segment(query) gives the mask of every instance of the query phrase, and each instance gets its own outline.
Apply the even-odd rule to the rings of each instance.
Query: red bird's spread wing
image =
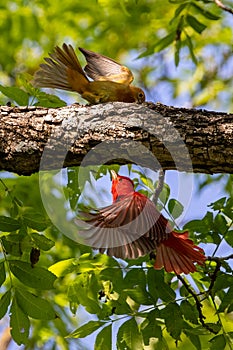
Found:
[[[89,213],[84,215],[88,224],[89,228],[78,233],[83,238],[86,243],[94,248],[98,248],[102,252],[106,251],[108,255],[124,258],[136,258],[150,252],[156,248],[157,244],[167,238],[169,234],[166,229],[167,220],[161,216],[155,205],[146,197],[136,192],[132,195],[128,195],[116,201],[111,205],[98,211],[99,212],[93,214]]]
[[[125,195],[120,197],[111,205],[100,210],[96,213],[83,214],[86,218],[86,224],[88,227],[84,230],[79,231],[79,235],[83,238],[84,242],[94,248],[98,248],[101,253],[106,252],[108,255],[123,258],[136,258],[144,255],[156,249],[157,253],[154,268],[157,269],[164,267],[167,272],[174,272],[177,274],[185,273],[186,274],[196,271],[195,263],[202,265],[206,258],[202,249],[195,245],[192,240],[188,239],[188,232],[180,234],[172,230],[168,222],[158,211],[153,203],[145,196],[137,192],[134,192],[129,195]],[[81,222],[77,219],[77,223]]]

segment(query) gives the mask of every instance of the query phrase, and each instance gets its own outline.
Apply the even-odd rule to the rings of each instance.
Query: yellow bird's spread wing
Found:
[[[94,80],[103,81],[111,81],[128,85],[132,82],[134,78],[132,72],[126,67],[103,55],[81,48],[78,49],[84,54],[87,64],[84,69],[84,70],[87,75]]]

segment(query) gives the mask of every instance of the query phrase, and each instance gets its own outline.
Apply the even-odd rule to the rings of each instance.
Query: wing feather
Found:
[[[110,58],[83,48],[78,48],[84,55],[87,61],[87,65],[85,66],[84,70],[88,76],[94,80],[104,80],[111,81],[128,85],[133,81],[133,75],[131,71],[127,67],[123,66]]]
[[[153,203],[146,197],[136,192],[132,195],[125,196],[111,205],[102,209],[95,213],[89,213],[84,215],[88,226],[87,230],[80,230],[79,234],[87,244],[94,248],[100,249],[100,252],[106,251],[108,255],[124,258],[135,258],[146,254],[155,249],[157,244],[168,236],[166,229],[167,220],[165,219],[161,222],[161,216]]]

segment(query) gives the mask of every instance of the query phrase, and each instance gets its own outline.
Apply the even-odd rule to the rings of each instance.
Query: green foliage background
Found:
[[[48,218],[41,201],[37,174],[30,177],[9,176],[3,173],[0,188],[0,224],[1,238],[0,283],[1,287],[0,312],[1,319],[8,313],[14,341],[18,344],[25,344],[25,349],[84,349],[86,345],[81,339],[98,330],[94,349],[112,349],[115,345],[119,349],[175,349],[177,343],[180,349],[233,349],[232,338],[233,284],[231,260],[209,261],[186,281],[203,301],[202,313],[207,318],[201,323],[194,297],[175,275],[154,270],[149,256],[133,261],[121,262],[103,255],[96,255],[87,247],[75,243],[60,232]],[[29,85],[32,76],[45,55],[55,46],[66,42],[102,53],[128,65],[133,70],[137,84],[145,89],[150,100],[171,104],[202,107],[230,111],[232,107],[232,17],[218,8],[213,1],[204,0],[110,1],[29,1],[6,1],[0,7],[0,53],[0,77],[1,89],[0,102],[4,105],[9,99],[19,105],[28,102],[59,106],[64,105],[60,101],[41,94]],[[216,249],[224,242],[233,247],[232,230],[232,177],[225,176],[224,196],[211,205],[201,220],[194,220],[186,224],[195,242],[212,243]],[[72,208],[76,208],[80,190],[77,183],[78,169],[69,169],[63,189]],[[168,211],[174,204],[174,199],[169,196],[169,189],[166,185],[160,199],[160,206]],[[214,182],[222,184],[221,175],[217,177],[206,176],[200,185],[200,192]],[[152,180],[145,180],[144,175],[140,173],[137,181],[147,185],[149,195],[155,185]],[[61,191],[54,176],[51,194]],[[108,172],[107,167],[102,167],[95,176],[96,180]],[[77,94],[63,94],[61,98],[78,100]],[[6,90],[14,84],[21,90]],[[116,337],[116,344],[112,343],[112,329]],[[136,173],[130,172],[132,179]],[[137,56],[142,59],[133,61]]]

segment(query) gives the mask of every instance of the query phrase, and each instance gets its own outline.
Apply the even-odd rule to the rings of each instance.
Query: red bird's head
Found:
[[[134,184],[132,180],[130,178],[123,176],[118,175],[114,170],[111,170],[112,182],[112,188],[111,190],[113,198],[113,202],[116,201],[120,197],[134,193]]]

